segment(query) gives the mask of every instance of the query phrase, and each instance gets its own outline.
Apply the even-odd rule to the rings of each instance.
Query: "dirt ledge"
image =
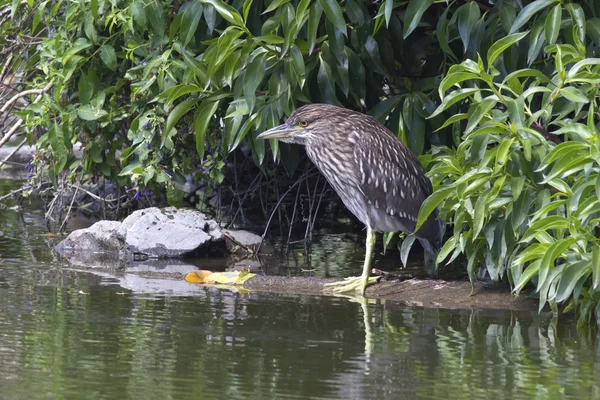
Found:
[[[411,279],[403,282],[382,282],[368,287],[364,297],[392,301],[420,307],[452,309],[485,309],[527,311],[537,311],[538,304],[536,300],[528,298],[526,293],[516,296],[510,292],[510,288],[503,286],[487,286],[480,282],[475,282],[472,288],[470,281],[451,281]],[[247,281],[243,286],[248,290],[260,292],[296,294],[325,295],[335,295],[331,289],[323,287],[323,284],[337,281],[340,279],[270,276],[257,276]]]

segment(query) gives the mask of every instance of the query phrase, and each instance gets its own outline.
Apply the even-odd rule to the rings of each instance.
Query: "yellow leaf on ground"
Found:
[[[191,272],[186,275],[185,280],[190,283],[205,283],[205,278],[213,274],[213,272],[208,270],[197,270]]]
[[[207,283],[211,284],[215,283],[220,284],[241,284],[257,275],[250,273],[244,269],[241,271],[219,272],[214,273],[210,271],[204,270],[193,271],[187,274],[185,278],[186,281],[192,283]]]

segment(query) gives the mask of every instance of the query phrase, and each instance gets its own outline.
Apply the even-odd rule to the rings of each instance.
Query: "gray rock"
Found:
[[[216,222],[207,218],[203,213],[197,210],[169,208],[148,208],[134,212],[122,222],[110,221],[100,221],[88,228],[74,231],[64,240],[55,247],[56,251],[73,265],[91,268],[112,270],[118,269],[147,275],[156,272],[161,277],[172,277],[183,274],[189,267],[178,267],[184,262],[174,259],[183,257],[209,254],[223,256],[228,256],[234,253],[239,256],[245,257],[256,252],[263,238],[250,232],[232,230],[222,231]],[[233,261],[232,257],[223,258],[222,267]],[[270,246],[263,244],[261,253]],[[228,252],[226,246],[230,246]]]
[[[54,249],[60,254],[65,256],[67,252],[84,251],[87,253],[119,253],[122,248],[122,244],[119,240],[116,234],[121,223],[117,221],[100,221],[88,228],[74,231],[64,240],[59,243]]]
[[[231,251],[237,253],[241,252],[245,253],[248,251],[245,249],[251,249],[255,253],[256,253],[262,241],[262,237],[258,235],[248,231],[240,230],[223,230],[223,234],[225,235],[226,239],[227,248]]]
[[[203,246],[212,242],[222,240],[223,236],[217,223],[212,220],[208,220],[204,214],[195,210],[179,210],[173,207],[161,209],[154,207],[136,211],[126,218],[119,227],[117,235],[121,241],[125,243],[127,250],[132,253],[142,253],[153,257],[164,258],[179,257],[196,251]]]

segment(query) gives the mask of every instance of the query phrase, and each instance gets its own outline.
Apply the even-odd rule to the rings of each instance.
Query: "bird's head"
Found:
[[[257,136],[257,139],[278,139],[287,143],[294,143],[308,145],[318,142],[326,135],[332,132],[332,129],[336,127],[338,119],[343,120],[345,114],[351,111],[336,106],[324,104],[310,104],[301,107],[291,114],[285,123],[268,130]]]

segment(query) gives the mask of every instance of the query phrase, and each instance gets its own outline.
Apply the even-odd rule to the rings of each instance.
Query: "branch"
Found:
[[[27,138],[25,138],[21,143],[14,148],[14,149],[4,160],[0,161],[0,168],[13,156],[17,153],[20,148],[27,142]]]
[[[6,134],[0,141],[0,147],[2,147],[14,134],[18,129],[24,122],[24,120],[20,119],[19,119]]]
[[[0,108],[0,113],[2,113],[6,111],[10,106],[10,105],[16,101],[20,98],[31,94],[42,94],[44,93],[44,89],[33,89],[29,90],[26,90],[19,93],[18,93],[8,100],[2,108]]]
[[[3,82],[6,72],[8,69],[8,67],[11,62],[13,58],[13,53],[10,53],[5,63],[1,72],[0,73],[0,82]]]
[[[16,122],[13,126],[7,133],[0,141],[0,147],[2,147],[14,134],[17,130],[24,122],[24,120],[20,119],[20,120]],[[44,87],[33,102],[32,104],[38,103],[42,98],[44,93],[45,93],[50,90],[53,86],[53,82],[50,82]]]

